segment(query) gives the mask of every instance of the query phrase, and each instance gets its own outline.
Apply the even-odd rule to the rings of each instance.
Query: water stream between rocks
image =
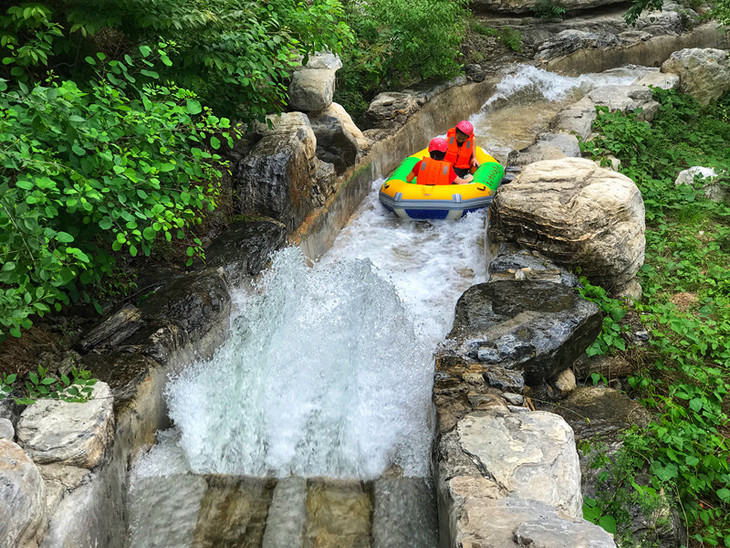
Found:
[[[432,422],[433,351],[450,329],[456,301],[469,286],[486,280],[485,212],[473,213],[460,221],[404,222],[386,211],[378,202],[379,179],[329,251],[311,267],[298,249],[282,250],[256,286],[238,288],[229,337],[210,362],[195,363],[168,384],[167,401],[174,428],[158,434],[158,443],[138,460],[132,472],[129,497],[130,546],[423,546],[437,545],[437,519],[430,473]],[[630,67],[569,79],[528,66],[517,66],[501,83],[481,111],[472,116],[478,143],[505,165],[509,151],[527,147],[560,109],[599,85],[629,84],[652,69]]]

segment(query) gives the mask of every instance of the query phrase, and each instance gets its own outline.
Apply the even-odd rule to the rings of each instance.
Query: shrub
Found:
[[[92,74],[78,60],[101,51],[111,58],[121,60],[128,54],[133,56],[140,45],[154,45],[161,41],[176,41],[177,51],[170,52],[171,64],[156,67],[163,81],[168,80],[196,92],[203,102],[219,113],[244,119],[261,119],[266,113],[280,111],[286,102],[286,85],[290,69],[299,62],[301,56],[325,48],[338,52],[343,41],[349,40],[349,30],[340,20],[343,12],[339,0],[271,0],[267,2],[240,2],[236,0],[154,0],[58,0],[53,2],[19,3],[0,15],[0,26],[3,30],[2,45],[5,70],[17,78],[42,79],[47,66],[81,84]]]
[[[220,156],[208,150],[220,147],[220,139],[232,139],[229,120],[213,116],[190,90],[150,83],[138,85],[131,60],[105,62],[104,54],[86,60],[97,75],[86,92],[73,82],[53,79],[33,85],[20,84],[18,90],[10,90],[6,81],[0,81],[0,255],[3,265],[0,271],[0,339],[9,332],[18,338],[21,327],[30,327],[32,314],[42,315],[83,294],[83,286],[97,283],[114,269],[114,251],[149,255],[156,239],[183,238],[199,220],[199,212],[216,206],[217,182],[221,176]],[[142,72],[152,81],[157,80],[150,47],[141,47]],[[201,251],[201,241],[194,237],[188,248],[189,257]],[[164,43],[157,53],[163,62],[170,63]]]
[[[466,0],[373,0],[366,3],[354,2],[346,4],[345,21],[354,32],[356,44],[343,52],[343,67],[338,73],[336,99],[355,114],[381,89],[406,85],[416,81],[432,78],[448,78],[457,74],[460,68],[458,60],[460,43],[463,37],[466,17],[468,13]]]

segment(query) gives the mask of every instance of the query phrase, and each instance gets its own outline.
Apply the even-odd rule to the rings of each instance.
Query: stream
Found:
[[[312,267],[296,247],[277,252],[270,269],[255,284],[234,290],[235,310],[226,342],[209,362],[194,363],[168,383],[166,395],[173,429],[158,433],[158,444],[139,457],[131,473],[129,546],[436,546],[437,538],[436,512],[431,479],[433,352],[450,330],[456,301],[469,286],[486,280],[485,235],[486,211],[475,212],[458,221],[404,222],[384,209],[378,201],[379,178],[332,246]],[[525,65],[513,67],[481,110],[472,116],[477,142],[504,165],[509,152],[528,146],[558,111],[597,86],[630,83],[653,69],[630,67],[570,79]]]

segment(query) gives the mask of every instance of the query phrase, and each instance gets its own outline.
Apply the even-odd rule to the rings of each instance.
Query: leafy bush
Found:
[[[89,401],[93,395],[93,387],[98,379],[92,378],[90,371],[72,368],[70,376],[62,373],[57,377],[50,374],[48,369],[38,365],[37,373],[32,371],[28,374],[28,379],[18,391],[23,396],[13,398],[18,405],[31,405],[39,399],[55,399],[75,403],[83,403]],[[0,380],[0,401],[8,397],[16,388],[14,384],[18,378],[16,374],[3,374]]]
[[[544,19],[557,18],[562,18],[567,10],[558,3],[552,0],[539,0],[532,9],[533,14],[537,17]]]
[[[620,334],[627,329],[620,324],[627,312],[625,306],[618,300],[608,297],[606,290],[599,286],[591,285],[586,277],[580,276],[581,287],[579,290],[582,297],[593,302],[598,305],[604,316],[602,331],[586,352],[588,356],[610,354],[617,350],[626,350],[626,342]]]
[[[349,39],[349,30],[340,20],[343,8],[338,0],[273,0],[266,2],[240,2],[236,0],[154,0],[58,0],[53,2],[23,3],[10,7],[4,16],[0,13],[0,27],[4,28],[2,40],[4,63],[15,78],[41,79],[47,66],[81,84],[90,73],[77,61],[100,51],[112,59],[122,60],[126,54],[134,55],[140,45],[153,45],[161,41],[175,41],[178,49],[170,54],[172,64],[156,67],[162,78],[193,90],[217,112],[247,120],[280,110],[286,103],[286,85],[291,67],[298,63],[302,55],[325,48],[336,51]]]
[[[484,26],[476,21],[471,21],[469,24],[470,28],[475,32],[484,36],[495,37],[507,47],[516,52],[522,51],[522,40],[520,31],[509,27],[496,28]]]
[[[701,183],[676,186],[673,181],[679,171],[695,164],[713,168],[725,177],[730,169],[730,129],[727,123],[730,94],[706,107],[675,91],[653,89],[653,96],[662,105],[651,127],[634,116],[602,113],[595,123],[601,134],[585,147],[598,158],[612,152],[622,161],[622,171],[636,182],[643,194],[646,211],[646,262],[640,271],[645,298],[636,308],[651,332],[650,347],[642,352],[642,360],[650,366],[628,381],[634,392],[657,417],[646,429],[631,428],[624,436],[623,446],[613,463],[623,462],[619,479],[613,478],[617,490],[637,491],[636,484],[673,497],[686,520],[693,540],[707,545],[730,544],[730,448],[726,439],[730,422],[724,402],[730,388],[730,272],[730,204],[708,200]],[[614,504],[623,497],[614,492],[595,503],[602,515],[611,515],[621,524],[621,509]],[[674,299],[681,292],[689,304],[679,308]],[[642,483],[635,479],[646,472],[650,481]]]
[[[20,83],[18,90],[9,90],[6,80],[0,81],[0,255],[3,264],[0,274],[0,339],[9,332],[18,338],[21,328],[31,326],[31,314],[42,315],[80,295],[84,285],[98,283],[114,267],[113,253],[124,249],[132,256],[142,253],[148,256],[156,239],[186,238],[186,232],[199,221],[199,211],[216,207],[217,183],[221,176],[220,157],[207,149],[218,149],[221,138],[231,140],[230,121],[213,116],[200,102],[193,92],[177,87],[137,83],[137,72],[156,81],[150,47],[140,47],[143,68],[135,73],[131,58],[106,63],[103,53],[86,59],[97,75],[86,92],[72,82],[53,79],[30,86]],[[188,248],[189,257],[201,251],[201,241],[194,237]],[[163,62],[170,63],[164,43],[157,52]]]
[[[448,78],[457,74],[460,67],[458,60],[458,48],[463,37],[465,20],[468,13],[466,0],[374,0],[367,2],[347,2],[344,20],[354,32],[356,42],[354,47],[343,51],[343,67],[338,73],[336,100],[356,116],[377,92],[388,87],[396,87],[431,78]]]

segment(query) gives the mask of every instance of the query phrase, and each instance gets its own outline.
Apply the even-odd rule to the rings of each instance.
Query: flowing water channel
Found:
[[[434,350],[450,329],[456,300],[469,286],[486,280],[485,212],[476,212],[458,221],[404,222],[386,211],[376,198],[382,181],[378,179],[331,249],[311,267],[298,249],[284,249],[274,257],[272,266],[255,285],[235,290],[235,309],[228,339],[210,362],[194,363],[168,384],[167,401],[174,428],[158,434],[158,443],[138,460],[132,472],[130,496],[130,546],[435,546],[437,541],[435,502],[429,478],[433,412],[431,400]],[[574,78],[563,77],[528,66],[516,66],[480,111],[472,116],[477,142],[504,164],[509,151],[529,145],[557,111],[599,85],[630,83],[650,69],[632,67]]]

